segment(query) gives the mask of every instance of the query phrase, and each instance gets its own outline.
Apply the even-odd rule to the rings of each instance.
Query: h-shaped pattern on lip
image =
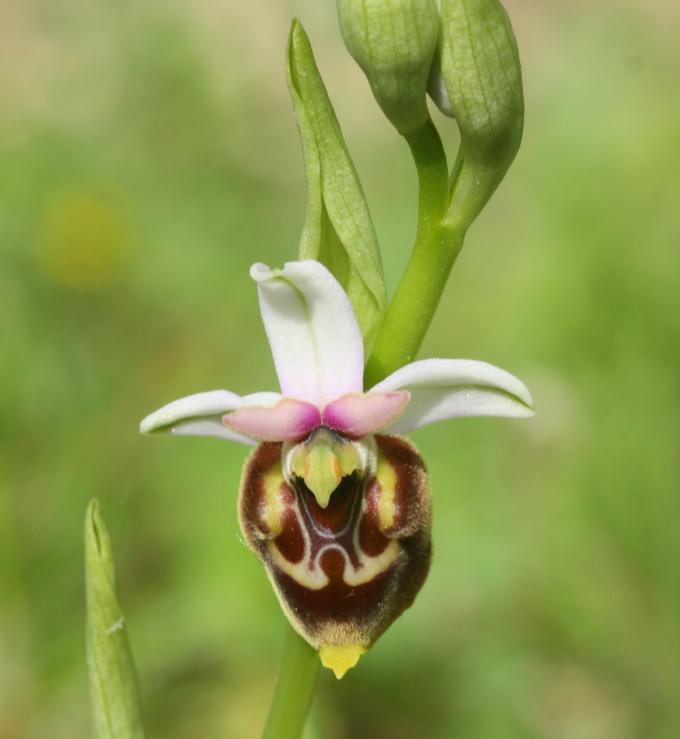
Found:
[[[344,477],[332,495],[326,508],[321,508],[303,481],[284,475],[286,456],[295,452],[295,446],[288,452],[281,443],[265,442],[253,452],[245,467],[239,502],[240,523],[247,541],[263,562],[286,613],[293,626],[315,647],[357,645],[367,649],[389,625],[412,601],[425,579],[430,563],[430,497],[426,471],[421,458],[411,443],[400,437],[378,435],[358,443],[371,445],[368,454],[374,458],[365,471]]]

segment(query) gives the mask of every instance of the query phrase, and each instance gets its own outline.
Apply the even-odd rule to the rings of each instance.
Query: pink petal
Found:
[[[410,393],[406,391],[397,392],[362,394],[352,393],[342,396],[325,407],[322,414],[322,423],[352,437],[360,437],[367,434],[376,433],[395,420],[404,410],[410,399]]]
[[[225,426],[243,435],[264,441],[294,441],[304,437],[321,423],[320,413],[318,408],[310,403],[292,398],[284,398],[273,406],[269,407],[251,407],[239,409],[227,414],[222,418]]]

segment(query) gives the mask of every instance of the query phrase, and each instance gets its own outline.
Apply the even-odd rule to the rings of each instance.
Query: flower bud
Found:
[[[441,0],[441,34],[429,81],[429,94],[444,114],[456,119],[461,135],[461,155],[459,159],[458,182],[454,182],[452,209],[464,210],[466,221],[471,221],[484,205],[504,176],[518,149],[522,136],[524,111],[521,70],[516,43],[508,15],[499,0]]]
[[[437,43],[439,28],[439,16],[435,0],[338,0],[337,6],[341,29],[347,48],[366,74],[374,95],[386,116],[402,135],[412,134],[428,120],[426,97],[428,77]]]
[[[429,485],[423,461],[411,443],[399,436],[368,436],[356,441],[321,426],[298,444],[266,442],[257,447],[245,465],[239,502],[240,523],[245,539],[264,565],[290,623],[318,651],[323,664],[341,677],[413,601],[429,570],[431,517]]]

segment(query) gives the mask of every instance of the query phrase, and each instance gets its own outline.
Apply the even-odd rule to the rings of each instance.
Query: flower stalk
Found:
[[[396,369],[414,359],[430,325],[453,265],[463,243],[464,227],[455,226],[446,220],[449,203],[448,169],[446,155],[434,124],[429,119],[418,131],[405,137],[410,148],[417,171],[419,187],[418,216],[416,239],[409,262],[379,330],[366,369],[367,382],[371,384],[379,382]]]
[[[301,736],[313,697],[320,665],[317,652],[287,624],[284,649],[279,674],[265,727],[261,739],[297,739]]]

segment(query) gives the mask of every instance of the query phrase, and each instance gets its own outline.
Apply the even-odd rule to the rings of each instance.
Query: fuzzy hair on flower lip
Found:
[[[281,390],[241,396],[221,389],[175,400],[142,420],[141,433],[168,432],[181,435],[205,435],[257,446],[245,464],[239,498],[239,521],[247,543],[262,561],[290,624],[319,652],[322,663],[341,677],[412,602],[425,580],[430,562],[431,503],[426,468],[413,444],[397,435],[435,422],[463,416],[501,416],[521,418],[533,415],[531,396],[523,383],[511,374],[485,362],[456,359],[426,359],[407,364],[367,391],[363,390],[364,344],[350,301],[338,282],[322,264],[312,260],[287,263],[278,271],[256,263],[250,273],[258,286],[260,308]]]

